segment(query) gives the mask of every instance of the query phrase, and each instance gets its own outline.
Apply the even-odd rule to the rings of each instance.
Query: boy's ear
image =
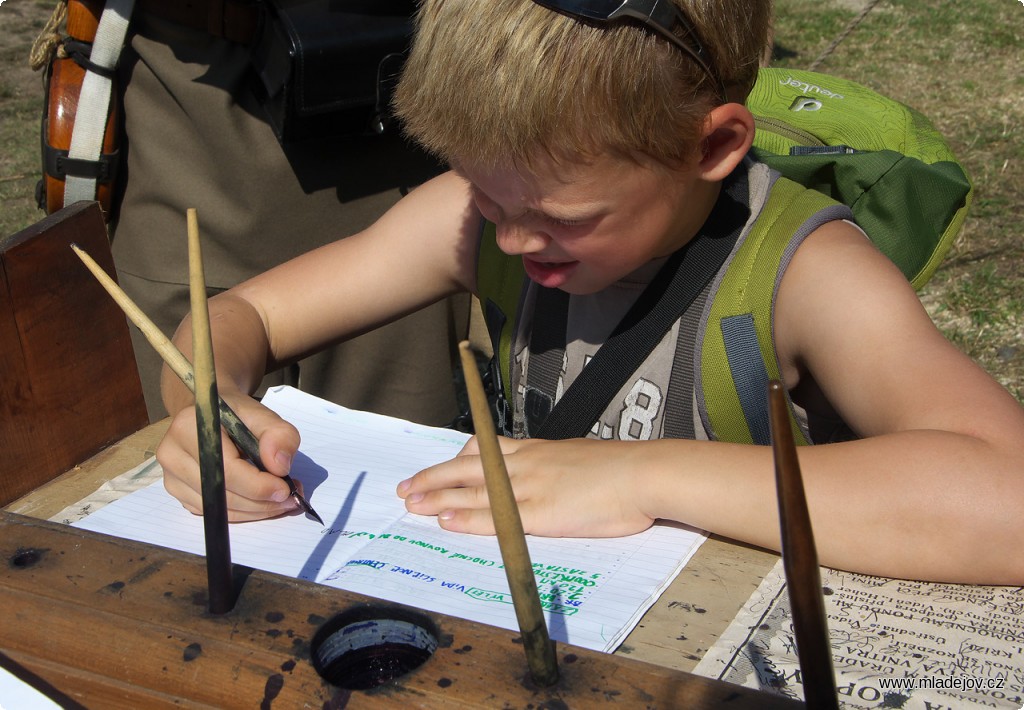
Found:
[[[702,153],[699,164],[702,179],[710,181],[721,181],[730,174],[749,151],[754,135],[754,119],[747,107],[737,103],[729,103],[717,107],[711,111],[706,122],[702,144]]]

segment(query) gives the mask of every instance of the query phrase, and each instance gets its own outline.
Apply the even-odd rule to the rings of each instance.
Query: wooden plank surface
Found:
[[[203,558],[4,512],[0,514],[0,604],[8,610],[0,634],[0,652],[87,707],[257,707],[379,707],[397,704],[407,707],[540,707],[789,708],[801,706],[783,698],[625,658],[563,645],[557,650],[561,679],[552,688],[538,689],[531,683],[519,634],[441,615],[408,610],[435,634],[439,647],[422,666],[377,688],[348,690],[323,681],[311,664],[314,636],[327,621],[341,612],[380,606],[377,600],[294,579],[238,567],[240,595],[233,611],[219,616],[206,613],[205,565]],[[404,609],[389,603],[383,616]]]
[[[700,549],[615,653],[619,655],[681,671],[692,671],[703,655],[715,642],[778,559],[775,553],[712,537]],[[170,422],[165,420],[145,428],[84,462],[59,478],[7,506],[8,511],[43,519],[48,519],[87,496],[105,482],[133,468],[152,456]]]
[[[112,275],[113,267],[105,225],[98,204],[81,202],[58,211],[25,230],[0,241],[0,412],[0,439],[3,443],[3,455],[0,459],[0,504],[6,504],[149,423],[125,318],[70,249],[71,242],[78,242]]]
[[[682,671],[692,671],[708,649],[716,642],[779,558],[777,554],[712,536],[705,542],[678,576],[614,653]]]
[[[112,478],[134,468],[154,456],[157,447],[168,427],[171,420],[166,419],[141,429],[113,445],[103,449],[59,476],[51,480],[7,505],[4,509],[10,512],[41,519],[50,519],[62,510],[87,497]]]

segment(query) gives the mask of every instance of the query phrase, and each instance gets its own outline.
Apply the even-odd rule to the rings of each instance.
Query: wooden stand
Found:
[[[126,320],[117,307],[69,247],[73,241],[86,250],[112,275],[114,271],[106,229],[98,203],[81,202],[54,213],[31,227],[0,241],[0,435],[4,450],[0,460],[0,505],[6,504],[146,425],[148,420]]]
[[[532,681],[520,634],[238,566],[232,568],[238,597],[230,613],[209,615],[205,559],[0,511],[0,608],[6,610],[0,628],[0,665],[68,707],[138,708],[369,707],[494,707],[527,708],[599,707],[775,709],[803,707],[791,700],[627,658],[559,644],[556,652],[560,678],[551,687],[539,688]],[[0,438],[5,444],[0,471],[0,506],[9,502],[145,425],[146,415],[124,318],[68,246],[75,241],[113,274],[103,219],[96,204],[79,203],[4,241],[0,322]],[[325,680],[314,667],[317,642],[341,614],[362,613],[358,626],[380,617],[416,622],[438,644],[422,665],[370,687]],[[64,477],[83,478],[84,469]]]
[[[549,689],[532,685],[519,634],[441,615],[410,610],[429,621],[436,631],[438,648],[423,665],[378,687],[364,690],[342,689],[323,680],[313,668],[311,646],[317,631],[340,612],[382,606],[398,611],[401,607],[315,584],[235,566],[241,592],[232,612],[216,616],[206,613],[206,578],[203,558],[7,513],[0,511],[0,605],[7,611],[0,629],[0,658],[42,687],[48,685],[86,707],[125,708],[216,707],[221,708],[290,707],[526,707],[759,708],[797,708],[803,705],[779,696],[610,655],[560,644],[557,653],[561,679]]]

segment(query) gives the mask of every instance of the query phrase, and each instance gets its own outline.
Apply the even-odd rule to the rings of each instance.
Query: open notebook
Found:
[[[302,482],[310,503],[325,520],[324,528],[302,514],[229,526],[233,562],[443,614],[514,630],[518,629],[496,538],[443,531],[434,518],[409,514],[395,492],[398,483],[418,471],[456,455],[468,437],[462,433],[347,409],[286,386],[269,391],[262,402],[296,426],[303,439],[290,475]],[[640,534],[619,538],[589,539],[528,537],[528,546],[552,639],[596,650],[613,651],[676,576],[705,539],[702,533],[680,526],[659,524]],[[158,482],[106,506],[76,523],[78,527],[204,555],[203,521],[184,510]]]

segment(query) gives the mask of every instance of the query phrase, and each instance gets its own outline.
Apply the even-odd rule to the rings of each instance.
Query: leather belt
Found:
[[[259,12],[258,3],[253,0],[136,0],[135,4],[136,8],[152,15],[183,26],[205,31],[216,37],[242,44],[249,44],[253,39],[259,26]]]

